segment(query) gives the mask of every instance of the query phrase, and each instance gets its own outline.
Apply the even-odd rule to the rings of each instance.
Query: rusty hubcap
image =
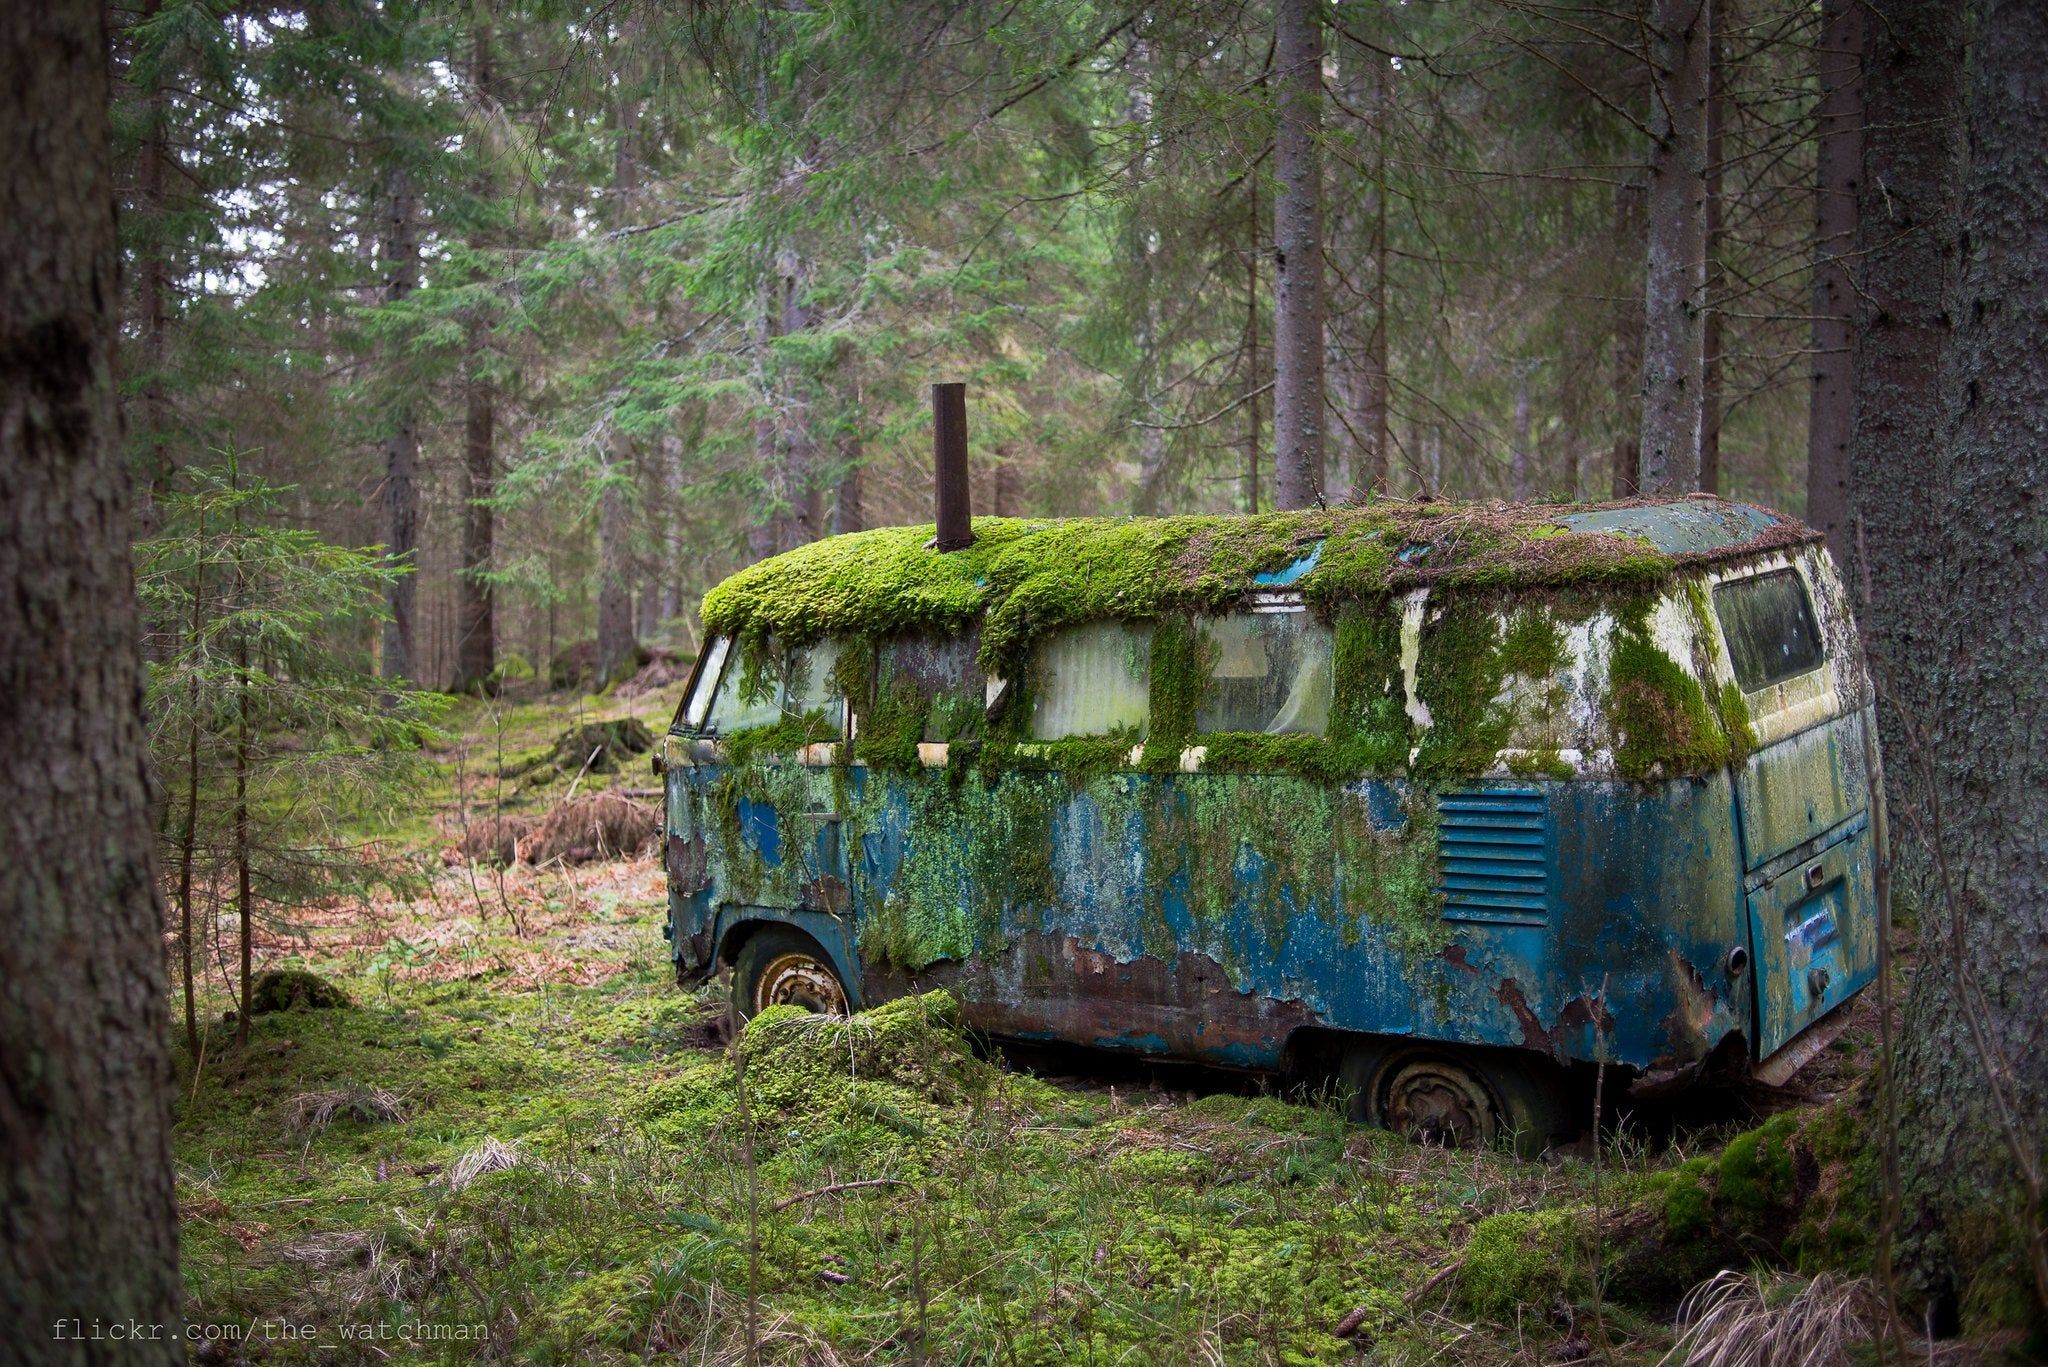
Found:
[[[1485,1146],[1493,1141],[1497,1128],[1495,1105],[1481,1082],[1464,1068],[1445,1060],[1419,1059],[1397,1066],[1386,1089],[1386,1127],[1415,1141],[1447,1147]]]
[[[846,1015],[847,1007],[844,991],[832,969],[813,955],[800,952],[786,952],[771,959],[764,967],[755,984],[752,1007],[756,1013],[772,1005],[795,1004],[817,1014]]]

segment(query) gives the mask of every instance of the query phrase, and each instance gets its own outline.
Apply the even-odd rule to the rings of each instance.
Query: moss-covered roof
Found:
[[[876,636],[909,630],[952,630],[981,619],[983,662],[997,671],[1040,632],[1080,620],[1150,618],[1177,611],[1223,608],[1260,589],[1288,585],[1321,609],[1422,585],[1536,588],[1576,585],[1647,588],[1663,583],[1687,564],[1813,540],[1816,533],[1778,514],[1708,496],[1589,505],[1380,502],[1304,512],[1155,518],[975,519],[973,546],[943,554],[931,548],[932,525],[875,529],[821,540],[747,567],[711,590],[702,603],[706,629],[759,642],[771,633],[790,644],[836,636]]]

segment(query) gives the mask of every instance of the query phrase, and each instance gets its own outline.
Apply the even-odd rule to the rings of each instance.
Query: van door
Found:
[[[1817,560],[1804,558],[1716,579],[1711,597],[1722,641],[1723,679],[1739,689],[1756,735],[1756,748],[1736,772],[1735,788],[1744,862],[1743,882],[1756,989],[1757,1057],[1766,1058],[1869,982],[1875,973],[1877,931],[1865,727],[1871,723],[1868,711],[1855,696],[1856,665],[1847,655],[1848,624],[1829,619],[1842,609],[1833,576],[1816,574]]]

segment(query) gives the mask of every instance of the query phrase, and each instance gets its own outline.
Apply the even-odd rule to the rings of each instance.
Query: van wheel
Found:
[[[746,940],[735,960],[733,996],[743,1018],[749,1019],[771,1005],[792,1004],[821,1015],[847,1015],[849,995],[826,954],[811,937],[788,927],[774,926],[761,930]]]
[[[1474,1051],[1364,1043],[1348,1052],[1340,1079],[1351,1098],[1349,1110],[1353,1120],[1382,1127],[1420,1143],[1457,1148],[1491,1147],[1507,1139],[1526,1157],[1534,1157],[1571,1129],[1560,1074],[1546,1059],[1493,1059]]]

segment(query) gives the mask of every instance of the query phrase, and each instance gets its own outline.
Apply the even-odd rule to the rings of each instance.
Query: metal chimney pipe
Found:
[[[937,383],[932,386],[934,428],[936,547],[941,553],[965,548],[973,543],[968,465],[964,383]]]

